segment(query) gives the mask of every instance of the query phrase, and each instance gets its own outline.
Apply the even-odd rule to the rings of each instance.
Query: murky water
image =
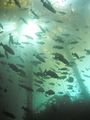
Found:
[[[25,119],[26,120],[31,119],[33,115],[29,113],[41,113],[39,112],[44,111],[49,107],[55,105],[58,110],[60,105],[64,104],[71,104],[78,101],[78,102],[89,101],[90,89],[89,85],[90,83],[90,61],[89,63],[90,57],[90,44],[89,40],[90,34],[90,4],[89,0],[50,0],[46,1],[42,0],[43,1],[37,0],[0,0],[0,109],[1,119],[6,120],[10,118],[10,120],[16,119],[17,120],[21,120]]]

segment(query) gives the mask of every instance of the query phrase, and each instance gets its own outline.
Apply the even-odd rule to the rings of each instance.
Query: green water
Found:
[[[58,4],[57,0],[54,1],[50,0],[51,4],[56,11],[56,13],[54,13],[48,9],[43,6],[41,0],[27,0],[27,4],[24,4],[23,0],[19,1],[22,8],[19,8],[12,0],[12,4],[7,5],[5,0],[3,2],[0,0],[1,4],[0,5],[0,44],[0,61],[0,103],[1,119],[3,120],[8,118],[13,119],[13,117],[5,114],[5,110],[15,115],[16,120],[22,120],[25,115],[26,120],[30,117],[27,111],[33,111],[33,113],[38,113],[43,110],[46,110],[48,106],[54,104],[58,107],[61,101],[68,103],[68,102],[72,103],[76,101],[89,101],[90,89],[89,85],[90,83],[90,61],[89,63],[90,55],[90,43],[89,39],[90,35],[90,15],[89,17],[90,9],[90,4],[88,0],[84,1],[78,0],[69,0],[62,2]],[[58,53],[64,57],[58,58],[59,57],[54,58],[56,53]],[[68,61],[68,65],[64,60]],[[54,74],[58,76],[59,77],[55,77]],[[11,54],[13,50],[14,54]]]

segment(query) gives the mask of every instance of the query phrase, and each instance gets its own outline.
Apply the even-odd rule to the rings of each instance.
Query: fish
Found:
[[[1,22],[0,24],[0,28],[3,29],[3,26]]]
[[[77,44],[79,42],[77,41],[74,41],[70,42],[70,44]]]
[[[79,59],[79,57],[77,53],[72,53],[72,55],[78,59]]]
[[[63,46],[59,46],[55,45],[57,46],[53,46],[53,48],[58,49],[64,49],[64,47]]]
[[[33,54],[33,56],[34,56],[39,60],[42,62],[45,62],[45,59],[38,54]]]
[[[48,95],[54,95],[56,93],[54,91],[50,89],[51,90],[47,90],[45,93]]]
[[[45,75],[55,78],[59,78],[59,77],[54,71],[50,70],[45,70],[44,73]]]
[[[19,72],[20,69],[14,64],[10,63],[8,63],[9,66],[13,71],[18,72]]]
[[[0,34],[4,32],[3,29],[1,32],[0,30]]]
[[[24,68],[24,65],[22,64],[17,63],[18,66],[22,68]]]
[[[90,49],[84,49],[84,50],[88,56],[89,54],[90,56]]]
[[[41,1],[43,4],[43,6],[53,13],[56,13],[56,10],[52,7],[51,3],[47,0],[48,1],[41,0]]]
[[[18,85],[28,91],[33,92],[33,89],[29,86],[22,84],[20,84]]]
[[[64,22],[60,20],[56,20],[55,22],[60,23],[64,23]]]
[[[61,80],[62,79],[66,79],[68,77],[66,76],[60,76],[59,79]]]
[[[68,37],[71,35],[68,33],[64,33],[61,35]]]
[[[30,9],[32,14],[38,19],[39,19],[39,16],[31,9]]]
[[[45,77],[45,73],[43,72],[33,72],[34,75],[42,77]]]
[[[55,61],[56,60],[58,60],[64,63],[64,64],[69,65],[69,62],[62,54],[58,53],[53,53]]]
[[[24,72],[25,71],[19,68],[14,64],[10,63],[8,63],[9,67],[14,71],[18,73],[18,75],[22,76],[23,77],[27,76],[26,75],[26,73]]]
[[[64,67],[59,70],[67,71],[69,69],[65,67]]]
[[[7,65],[7,63],[3,61],[0,61],[0,64],[5,65]]]
[[[41,32],[34,33],[37,35],[35,36],[42,37],[42,32]]]
[[[5,110],[3,110],[2,113],[9,118],[14,119],[16,119],[15,115],[12,113]]]
[[[26,112],[30,112],[29,108],[28,108],[24,106],[22,106],[22,109]]]
[[[73,86],[72,85],[68,85],[68,89],[73,89]]]
[[[6,54],[8,52],[10,54],[15,55],[15,53],[12,48],[11,49],[8,45],[4,44],[1,42],[0,45],[1,46],[4,48]]]
[[[37,92],[41,92],[41,93],[45,92],[44,88],[42,87],[38,87],[40,88],[36,89]]]
[[[33,39],[32,37],[28,35],[24,35],[26,38],[34,40]]]
[[[29,24],[28,23],[25,19],[26,18],[20,17],[20,21],[21,19],[25,24]]]
[[[6,57],[4,55],[4,53],[3,55],[0,51],[0,58]]]
[[[19,70],[18,74],[23,77],[26,77],[26,74],[24,70],[20,69]]]
[[[64,41],[62,37],[56,37],[54,40],[57,42],[64,43]]]
[[[48,83],[51,85],[55,85],[55,83]]]
[[[83,74],[85,77],[90,78],[90,75]]]
[[[74,78],[72,77],[70,77],[66,80],[71,83],[74,82]]]
[[[41,25],[38,25],[42,32],[45,33],[46,32],[42,27]]]
[[[21,8],[21,4],[20,4],[19,0],[14,0],[15,3],[17,7]]]
[[[67,75],[69,73],[67,72],[61,72],[61,74]]]
[[[35,86],[40,87],[41,87],[39,84],[35,83],[34,84]]]
[[[60,14],[65,15],[66,13],[67,12],[61,11],[59,11]]]
[[[34,81],[40,84],[43,84],[43,81],[37,80]]]
[[[13,36],[10,32],[9,37],[9,45],[12,44],[14,44],[14,41]]]
[[[42,45],[46,43],[42,41],[38,41],[37,43]]]
[[[41,61],[30,61],[32,64],[36,66],[37,65],[41,64]]]

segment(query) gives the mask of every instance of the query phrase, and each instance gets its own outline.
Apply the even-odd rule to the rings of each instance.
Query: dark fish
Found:
[[[37,80],[34,81],[40,84],[43,84],[43,81]]]
[[[14,64],[10,63],[8,63],[9,66],[13,71],[18,72],[19,72],[20,69]]]
[[[24,35],[26,38],[34,40],[33,39],[32,37],[28,35]]]
[[[59,46],[55,45],[57,46],[53,46],[53,48],[58,49],[64,49],[64,47],[63,46]]]
[[[0,33],[3,33],[3,31],[0,31]]]
[[[69,62],[62,54],[58,53],[54,53],[54,59],[57,60],[61,61],[62,62],[67,65],[69,65]]]
[[[73,86],[72,85],[68,85],[68,89],[73,89]]]
[[[64,39],[63,41],[62,37],[56,37],[54,40],[57,42],[64,43]]]
[[[49,95],[54,95],[56,93],[54,91],[50,89],[51,90],[47,90],[45,93]]]
[[[33,89],[29,86],[23,84],[19,84],[19,86],[25,89],[25,90],[33,92]]]
[[[20,4],[19,0],[14,0],[15,3],[17,7],[21,8],[21,4]]]
[[[79,57],[77,53],[72,53],[72,55],[78,59],[79,59]]]
[[[67,72],[61,72],[61,74],[67,75],[69,73]]]
[[[14,41],[13,36],[10,32],[9,37],[9,44],[14,44]]]
[[[41,61],[32,61],[30,62],[34,65],[38,65],[41,64]]]
[[[7,65],[7,63],[3,61],[0,61],[0,64],[5,65]]]
[[[66,79],[68,77],[66,76],[60,76],[59,79],[61,80],[62,79]]]
[[[70,42],[70,44],[77,44],[79,42],[77,41],[74,41]]]
[[[39,25],[39,27],[43,33],[47,32],[42,28],[43,27]]]
[[[55,85],[55,83],[48,83],[51,85]]]
[[[29,108],[28,108],[24,106],[22,106],[22,109],[26,112],[30,112]]]
[[[24,42],[22,42],[22,44],[26,44],[27,45],[31,43],[28,41]],[[22,46],[22,48],[23,48],[23,47]]]
[[[43,72],[37,72],[35,73],[34,71],[34,75],[42,77],[45,77],[45,73]]]
[[[74,78],[72,77],[70,77],[66,80],[71,83],[74,81]]]
[[[17,65],[22,68],[24,68],[24,66],[25,65],[21,64],[18,63]]]
[[[23,77],[26,77],[26,74],[24,70],[20,69],[19,70],[18,74]]]
[[[62,35],[67,37],[71,35],[68,33],[63,33]]]
[[[60,14],[65,15],[66,13],[67,12],[59,11]]]
[[[0,51],[0,58],[3,57],[5,57]]]
[[[40,87],[42,86],[36,83],[34,83],[35,86]]]
[[[41,0],[41,2],[42,2],[44,7],[48,9],[50,11],[54,13],[56,13],[56,10],[52,7],[51,3],[47,0],[48,1]]]
[[[58,92],[59,94],[63,94],[63,92]]]
[[[26,75],[26,73],[24,72],[25,71],[19,68],[14,64],[12,64],[8,63],[9,67],[14,71],[18,73],[20,76],[25,77]]]
[[[37,92],[41,92],[41,93],[45,92],[44,88],[42,87],[38,87],[40,88],[36,89]]]
[[[67,71],[69,69],[65,67],[64,67],[59,70]]]
[[[85,50],[87,55],[90,55],[90,49],[83,49]]]
[[[26,18],[20,17],[20,21],[21,19],[25,24],[29,24],[28,23],[25,19]]]
[[[39,16],[31,9],[30,9],[33,15],[38,19],[39,19]]]
[[[4,110],[3,111],[2,113],[6,116],[12,119],[16,119],[15,115],[12,113],[8,112]]]
[[[13,50],[14,49],[11,49],[8,45],[1,43],[0,44],[4,49],[7,54],[7,52],[13,55],[15,54]]]
[[[33,54],[36,58],[42,62],[45,62],[45,59],[38,54],[34,55],[36,54]]]
[[[56,20],[56,22],[60,23],[64,23],[64,22],[60,20]]]
[[[3,26],[1,22],[0,24],[0,28],[3,29]]]
[[[42,37],[42,32],[38,32],[36,33],[35,33],[38,37]]]
[[[46,43],[42,41],[38,41],[37,43],[42,45]]]
[[[4,89],[5,94],[7,91],[7,89]]]
[[[90,78],[90,75],[87,75],[83,74],[84,76]]]
[[[59,78],[59,77],[54,71],[50,70],[46,70],[44,71],[45,75],[55,78]]]

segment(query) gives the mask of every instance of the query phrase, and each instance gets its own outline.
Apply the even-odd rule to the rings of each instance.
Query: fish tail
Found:
[[[3,46],[3,43],[1,41],[0,45]]]

